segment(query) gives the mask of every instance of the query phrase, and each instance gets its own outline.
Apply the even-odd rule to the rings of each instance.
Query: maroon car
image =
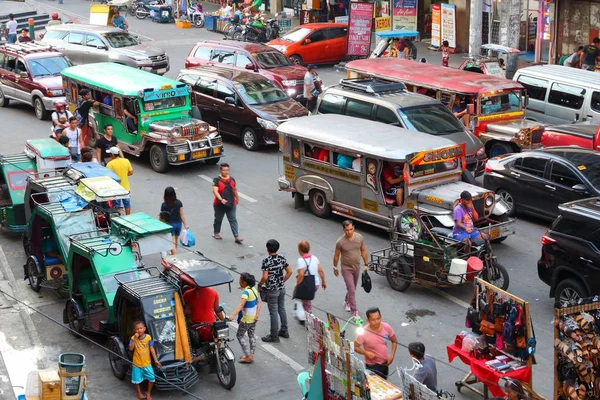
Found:
[[[573,145],[591,149],[600,152],[600,126],[595,124],[583,123],[573,123],[575,124],[570,124],[546,127],[542,137],[542,145],[545,147],[568,146]]]
[[[223,64],[251,70],[264,76],[272,81],[294,99],[297,94],[302,94],[304,76],[307,70],[304,66],[296,65],[282,53],[264,44],[233,41],[219,41],[207,40],[196,44],[189,54],[185,61],[185,68],[209,65]]]
[[[6,44],[0,45],[0,107],[7,107],[11,101],[25,103],[34,107],[37,118],[41,120],[46,119],[55,108],[55,102],[65,101],[61,75],[62,70],[72,65],[70,61],[61,53],[52,49],[47,45],[42,45],[31,42],[20,44]]]

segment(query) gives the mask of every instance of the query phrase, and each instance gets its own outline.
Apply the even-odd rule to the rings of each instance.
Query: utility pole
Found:
[[[501,2],[500,19],[500,43],[501,45],[513,48],[518,48],[519,43],[520,23],[520,12],[521,0],[509,0]],[[518,68],[517,64],[518,56],[509,54],[507,57],[506,76],[510,80]]]
[[[483,0],[470,0],[470,20],[469,43],[469,56],[474,57],[480,54],[482,42],[482,10]]]

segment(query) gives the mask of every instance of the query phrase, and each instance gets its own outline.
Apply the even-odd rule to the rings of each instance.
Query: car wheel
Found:
[[[506,205],[508,209],[506,213],[507,217],[514,217],[517,213],[517,204],[514,198],[514,197],[508,190],[504,189],[498,189],[496,193],[497,193],[504,202]]]
[[[34,103],[33,104],[36,116],[39,120],[44,120],[48,119],[48,115],[49,115],[48,111],[46,110],[42,101],[39,97],[35,97],[34,99]]]
[[[555,301],[562,304],[566,303],[569,305],[575,305],[582,298],[588,297],[589,295],[587,291],[580,282],[574,279],[567,279],[560,282],[557,286],[555,292]]]
[[[489,152],[489,156],[490,158],[510,153],[514,153],[514,150],[511,145],[501,142],[497,142],[492,145]]]
[[[169,166],[167,158],[166,147],[162,145],[155,144],[150,148],[150,152],[149,156],[151,165],[154,171],[161,173],[166,172],[169,168]]]
[[[309,206],[312,213],[318,217],[323,218],[328,218],[331,213],[331,207],[328,201],[324,192],[320,190],[314,189],[309,192]]]
[[[2,89],[0,87],[0,107],[6,107],[10,104],[9,103],[10,100],[4,96]]]
[[[301,56],[297,55],[291,55],[289,58],[293,63],[299,65],[303,65],[303,60]]]
[[[259,140],[258,136],[252,128],[248,127],[243,128],[241,135],[243,147],[247,150],[252,151],[256,151],[259,147]]]

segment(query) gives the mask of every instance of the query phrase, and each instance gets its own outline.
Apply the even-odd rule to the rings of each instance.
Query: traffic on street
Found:
[[[470,48],[444,18],[458,10],[421,1],[413,23],[397,24],[395,19],[410,6],[387,1],[359,2],[344,0],[282,4],[260,0],[217,4],[185,0],[29,1],[7,3],[0,20],[0,220],[0,399],[61,400],[105,398],[182,399],[591,399],[599,397],[600,291],[600,200],[599,105],[600,38],[577,45],[561,41],[565,60],[537,49],[547,42],[543,24],[521,26],[537,35],[524,48],[510,37],[494,38],[502,44],[475,43],[476,54],[462,53]],[[494,4],[492,12],[514,12]],[[553,14],[562,2],[551,0]]]

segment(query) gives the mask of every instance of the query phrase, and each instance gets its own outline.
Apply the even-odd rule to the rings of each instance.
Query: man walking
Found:
[[[361,270],[360,266],[361,256],[364,263],[364,272],[368,271],[368,255],[362,235],[355,232],[354,223],[350,220],[346,220],[342,223],[344,235],[337,240],[333,260],[333,264],[334,274],[336,277],[340,274],[337,266],[341,256],[341,262],[342,276],[346,285],[347,291],[344,304],[345,310],[351,312],[353,316],[359,316],[356,303],[355,293]]]
[[[592,42],[592,43],[584,47],[582,54],[580,56],[580,62],[582,70],[595,71],[596,63],[600,57],[600,38],[595,37]]]
[[[6,23],[5,28],[6,28],[5,35],[6,39],[8,43],[12,44],[16,43],[17,39],[17,28],[18,24],[16,20],[14,20],[14,16],[11,12],[11,14],[9,14],[9,21]]]
[[[223,218],[226,214],[236,243],[241,244],[243,240],[239,235],[238,230],[238,223],[236,217],[236,206],[239,201],[238,193],[235,179],[229,175],[230,169],[229,164],[223,162],[220,166],[220,176],[213,179],[213,192],[214,198],[213,205],[215,214],[213,227],[214,231],[213,237],[218,240],[222,239],[220,232]]]
[[[318,95],[318,91],[315,85],[316,70],[316,66],[310,63],[307,67],[307,71],[304,77],[304,97],[307,102],[306,107],[309,111],[313,112],[316,105]]]
[[[397,348],[397,339],[395,333],[389,324],[382,322],[381,314],[379,308],[370,308],[366,313],[368,324],[365,328],[363,333],[356,338],[354,348],[356,353],[364,355],[366,368],[387,380],[389,371],[389,367],[393,362]],[[388,342],[391,342],[391,354],[388,356]]]
[[[117,147],[111,147],[106,153],[110,154],[111,160],[107,163],[106,167],[114,172],[121,180],[121,186],[130,192],[129,176],[133,175],[133,170],[130,161],[127,159],[122,157],[120,149]],[[126,199],[119,200],[119,208],[124,208],[126,216],[130,214],[131,209],[130,198]]]

